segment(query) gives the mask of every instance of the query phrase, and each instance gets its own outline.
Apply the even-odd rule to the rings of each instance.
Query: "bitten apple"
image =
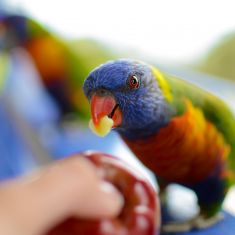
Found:
[[[160,210],[156,192],[152,186],[140,173],[133,170],[120,160],[112,156],[97,152],[86,152],[81,154],[93,162],[105,180],[113,184],[122,194],[124,198],[124,205],[120,215],[113,219],[90,220],[86,220],[75,218],[71,218],[59,225],[48,233],[48,235],[156,235],[159,233],[160,221]]]

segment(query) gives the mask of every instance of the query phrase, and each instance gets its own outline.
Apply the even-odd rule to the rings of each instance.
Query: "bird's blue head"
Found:
[[[119,133],[125,137],[132,139],[136,139],[150,136],[167,123],[170,117],[169,112],[169,108],[155,77],[152,68],[148,65],[138,61],[119,59],[121,60],[111,61],[102,65],[91,72],[85,81],[83,89],[85,94],[90,101],[91,105],[91,112],[93,121],[96,125],[102,117],[106,115],[113,119],[115,127]]]
[[[7,15],[0,15],[0,49],[7,50],[20,46],[24,46],[31,40],[35,38],[38,38],[49,35],[49,33],[46,28],[45,28],[41,25],[32,19],[22,15],[11,15],[5,14]]]
[[[26,40],[28,36],[27,27],[27,18],[23,16],[17,15],[5,15],[1,17],[0,18],[0,28],[2,32],[0,36],[0,49],[10,49],[17,46],[21,44]]]

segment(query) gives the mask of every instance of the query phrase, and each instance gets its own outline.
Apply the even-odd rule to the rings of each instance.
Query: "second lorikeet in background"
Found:
[[[99,132],[105,117],[112,120],[112,126],[120,135],[130,149],[157,177],[161,192],[163,192],[169,184],[174,183],[180,184],[193,190],[197,195],[200,212],[196,219],[177,224],[172,224],[164,226],[165,231],[188,230],[192,228],[203,228],[215,223],[220,219],[219,212],[225,196],[230,186],[234,183],[235,161],[235,118],[225,103],[215,96],[187,82],[164,73],[153,67],[144,63],[131,60],[115,60],[102,65],[91,72],[84,84],[84,92],[91,104],[92,124],[95,131]]]
[[[63,113],[69,113],[71,112],[77,114],[80,119],[84,118],[88,118],[89,112],[89,106],[82,91],[83,82],[91,69],[109,59],[114,59],[115,55],[110,50],[94,40],[84,40],[70,41],[62,38],[51,32],[46,28],[35,21],[25,16],[17,15],[0,16],[0,27],[1,31],[0,40],[0,47],[9,52],[13,49],[19,47],[25,49],[31,57],[41,77],[43,83],[48,91],[56,101]]]

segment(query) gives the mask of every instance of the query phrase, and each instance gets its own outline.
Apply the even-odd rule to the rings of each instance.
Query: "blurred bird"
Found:
[[[83,82],[89,71],[99,64],[102,63],[108,59],[115,58],[111,51],[95,41],[91,40],[70,41],[62,38],[51,32],[34,20],[20,15],[0,16],[0,47],[8,51],[16,47],[22,47],[29,53],[37,69],[46,88],[50,94],[55,100],[63,113],[77,113],[79,118],[87,118],[89,113],[89,106],[82,91]]]
[[[98,128],[104,117],[108,117],[113,123],[112,127],[119,133],[127,145],[146,167],[155,172],[162,193],[170,183],[178,183],[191,189],[197,194],[200,213],[195,219],[179,224],[171,224],[164,227],[165,231],[176,231],[207,227],[216,222],[220,219],[219,212],[225,196],[230,186],[234,183],[235,157],[235,118],[227,106],[219,98],[185,81],[161,72],[156,68],[141,62],[130,60],[115,60],[102,65],[91,72],[84,84],[84,93],[90,101],[93,125]]]

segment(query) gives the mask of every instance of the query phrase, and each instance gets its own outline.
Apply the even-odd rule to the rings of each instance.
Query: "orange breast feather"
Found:
[[[231,148],[226,144],[222,135],[213,124],[206,120],[202,112],[199,108],[194,107],[190,101],[186,101],[187,111],[181,116],[173,118],[167,126],[160,129],[156,135],[144,140],[130,141],[124,140],[135,154],[145,165],[162,178],[170,182],[187,183],[193,183],[198,182],[207,176],[221,163],[223,166]]]

